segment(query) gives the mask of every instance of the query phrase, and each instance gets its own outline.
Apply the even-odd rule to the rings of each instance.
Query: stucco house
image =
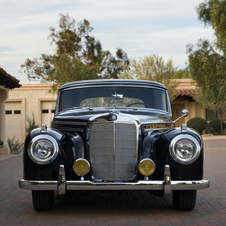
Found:
[[[8,154],[9,152],[9,150],[6,141],[7,139],[6,126],[8,129],[9,125],[9,124],[6,125],[5,103],[5,102],[9,95],[9,91],[10,89],[19,88],[21,85],[18,83],[21,82],[14,77],[7,73],[4,69],[0,67],[0,141],[1,139],[4,143],[3,148],[1,148],[1,154]]]

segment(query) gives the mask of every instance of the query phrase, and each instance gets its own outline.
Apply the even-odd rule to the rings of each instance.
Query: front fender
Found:
[[[204,151],[203,142],[201,137],[197,132],[193,130],[188,128],[184,131],[183,132],[181,128],[176,128],[166,132],[164,135],[165,138],[168,142],[168,148],[173,138],[174,138],[179,135],[185,135],[187,134],[195,138],[199,144],[201,149],[200,154],[196,161],[190,164],[186,165],[184,165],[175,161],[174,160],[171,156],[169,152],[169,147],[168,150],[168,161],[170,166],[172,179],[177,180],[201,180],[203,177],[204,157]]]
[[[63,139],[64,135],[60,132],[56,130],[52,129],[46,129],[46,131],[41,131],[41,127],[37,129],[33,130],[26,136],[23,155],[24,167],[24,179],[27,180],[57,180],[58,178],[59,168],[62,161],[62,151],[60,145],[60,141]],[[54,161],[48,164],[44,165],[37,164],[31,160],[28,153],[29,149],[29,145],[33,138],[41,134],[43,134],[41,135],[47,134],[55,139],[59,147],[59,151],[58,155]]]

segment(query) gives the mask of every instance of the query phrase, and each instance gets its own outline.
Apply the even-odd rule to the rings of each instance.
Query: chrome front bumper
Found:
[[[148,180],[142,180],[135,182],[96,182],[84,180],[76,181],[66,181],[65,177],[64,166],[61,164],[60,168],[58,181],[43,181],[25,180],[23,179],[19,180],[19,187],[23,189],[30,190],[56,190],[60,194],[65,194],[67,190],[163,190],[165,194],[170,194],[172,190],[196,190],[208,188],[210,185],[210,181],[208,180],[179,181],[171,181],[170,169],[168,165],[165,166],[164,176],[164,180],[159,180],[151,181],[146,178]]]

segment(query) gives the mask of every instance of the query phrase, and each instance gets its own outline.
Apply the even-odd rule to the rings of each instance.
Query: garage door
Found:
[[[41,124],[46,124],[48,128],[49,127],[50,127],[51,122],[54,116],[56,102],[55,101],[51,102],[53,101],[42,101],[41,104]]]
[[[22,125],[22,105],[21,101],[16,101],[14,102],[6,102],[5,105],[6,123],[6,138],[13,138],[14,135],[17,141],[18,138],[21,143],[25,142],[23,140],[22,132],[23,134]]]

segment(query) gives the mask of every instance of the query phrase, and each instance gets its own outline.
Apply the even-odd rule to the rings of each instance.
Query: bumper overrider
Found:
[[[203,180],[171,180],[170,169],[169,165],[165,165],[164,176],[164,180],[148,180],[148,178],[134,182],[96,182],[88,180],[84,180],[82,176],[80,181],[66,181],[65,176],[65,172],[64,167],[62,164],[60,167],[58,181],[48,181],[26,180],[23,179],[19,180],[19,187],[23,189],[30,190],[53,190],[58,191],[58,194],[62,195],[66,193],[67,190],[162,190],[166,194],[170,194],[172,190],[198,190],[208,188],[210,185],[210,181],[202,179]]]

